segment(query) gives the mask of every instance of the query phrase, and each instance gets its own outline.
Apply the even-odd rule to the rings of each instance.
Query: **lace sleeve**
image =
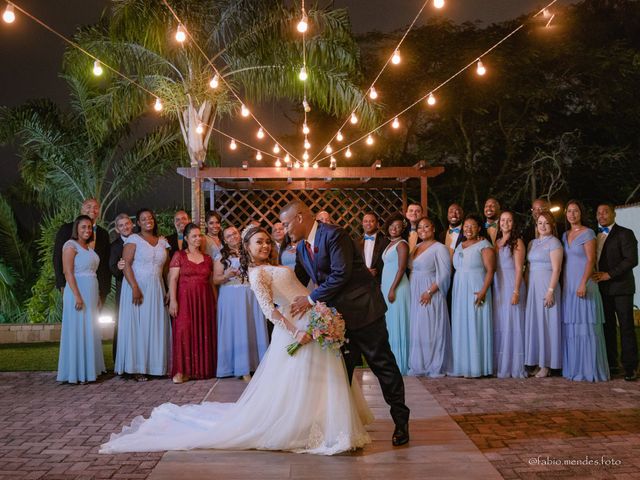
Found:
[[[175,252],[170,262],[169,268],[181,268],[182,264],[182,252],[180,251],[176,251],[178,252]]]
[[[286,329],[286,326],[282,320],[282,316],[275,307],[273,300],[272,285],[272,274],[265,268],[256,267],[249,270],[249,279],[250,285],[266,318],[274,324]]]

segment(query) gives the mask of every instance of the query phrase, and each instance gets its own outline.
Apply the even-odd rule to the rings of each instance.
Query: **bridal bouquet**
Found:
[[[324,302],[316,302],[312,308],[309,315],[309,324],[306,331],[314,340],[318,342],[323,349],[329,349],[338,352],[342,346],[346,342],[345,335],[345,324],[342,316],[334,307],[328,307]],[[299,342],[295,342],[287,346],[287,352],[292,356],[302,346]]]

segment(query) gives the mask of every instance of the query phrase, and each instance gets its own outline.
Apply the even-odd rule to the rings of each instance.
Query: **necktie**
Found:
[[[497,223],[495,222],[490,223],[486,221],[484,225],[485,229],[492,228],[497,228]]]
[[[599,233],[603,233],[608,234],[610,230],[609,227],[599,227],[598,230]]]
[[[460,228],[458,227],[454,228],[449,228],[448,232],[450,233],[448,234],[452,234],[456,233],[459,234],[460,232]]]
[[[366,241],[368,240],[373,241],[375,240],[375,236],[373,235],[366,235],[365,233],[364,238],[365,242]]]
[[[314,255],[311,246],[310,242],[306,241],[305,240],[305,245],[310,258],[313,262],[314,259]]]

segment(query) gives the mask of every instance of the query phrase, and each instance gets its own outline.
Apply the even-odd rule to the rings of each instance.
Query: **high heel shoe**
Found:
[[[536,378],[544,378],[549,376],[550,374],[550,369],[546,367],[542,367],[544,368],[540,368],[540,369],[535,375]]]

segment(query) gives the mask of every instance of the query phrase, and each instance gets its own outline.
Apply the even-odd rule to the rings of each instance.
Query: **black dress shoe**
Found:
[[[396,425],[392,438],[392,442],[393,446],[400,446],[405,444],[409,442],[409,436],[408,423],[403,425]]]
[[[624,380],[627,381],[633,381],[637,380],[637,374],[635,371],[631,371],[629,372],[625,372]]]

